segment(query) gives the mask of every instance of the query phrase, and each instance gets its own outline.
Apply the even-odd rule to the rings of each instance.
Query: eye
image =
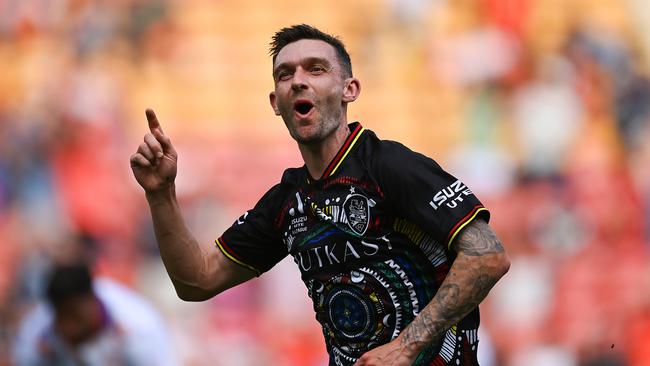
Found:
[[[310,73],[313,75],[318,75],[322,74],[327,71],[327,69],[321,65],[315,65],[310,68]]]
[[[288,71],[284,70],[286,71],[280,71],[277,75],[277,79],[280,81],[285,81],[290,79],[292,75],[292,73]]]

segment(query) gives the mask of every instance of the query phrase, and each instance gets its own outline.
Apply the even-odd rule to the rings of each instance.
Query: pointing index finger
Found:
[[[154,129],[155,131],[157,128],[162,135],[162,129],[158,120],[154,112],[151,108],[147,108],[145,112],[148,121],[148,125],[149,127],[151,132],[154,133]]]

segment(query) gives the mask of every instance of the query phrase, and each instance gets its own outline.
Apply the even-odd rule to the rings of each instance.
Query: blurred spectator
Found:
[[[572,65],[560,55],[543,57],[536,66],[533,80],[520,88],[513,99],[513,114],[515,130],[521,152],[523,170],[532,176],[541,177],[556,175],[563,169],[564,158],[569,150],[580,131],[583,116],[581,102],[572,86],[574,74]]]
[[[53,267],[47,288],[47,304],[43,303],[36,306],[22,321],[14,347],[14,361],[18,366],[57,365],[153,365],[176,365],[173,348],[162,320],[156,311],[138,295],[125,287],[107,279],[92,279],[89,269],[85,264],[64,264]]]

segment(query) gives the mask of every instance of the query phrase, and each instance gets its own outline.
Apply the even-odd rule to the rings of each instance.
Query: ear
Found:
[[[269,96],[269,100],[272,108],[273,108],[275,115],[279,116],[280,114],[276,101],[276,96],[275,92],[270,92]]]
[[[343,91],[343,96],[342,100],[347,103],[352,102],[356,100],[360,93],[360,83],[358,79],[352,77],[345,80],[345,85]]]

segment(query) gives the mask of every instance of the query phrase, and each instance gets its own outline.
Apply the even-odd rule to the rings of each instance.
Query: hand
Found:
[[[417,352],[407,347],[401,343],[399,338],[398,338],[386,344],[373,349],[363,354],[353,366],[411,366],[418,354]]]
[[[130,164],[135,177],[138,183],[144,188],[145,192],[150,193],[162,190],[170,187],[174,182],[177,171],[177,154],[169,138],[165,136],[155,114],[152,109],[146,109],[146,115],[150,132],[144,136],[144,142],[138,146],[137,152],[130,157]]]

